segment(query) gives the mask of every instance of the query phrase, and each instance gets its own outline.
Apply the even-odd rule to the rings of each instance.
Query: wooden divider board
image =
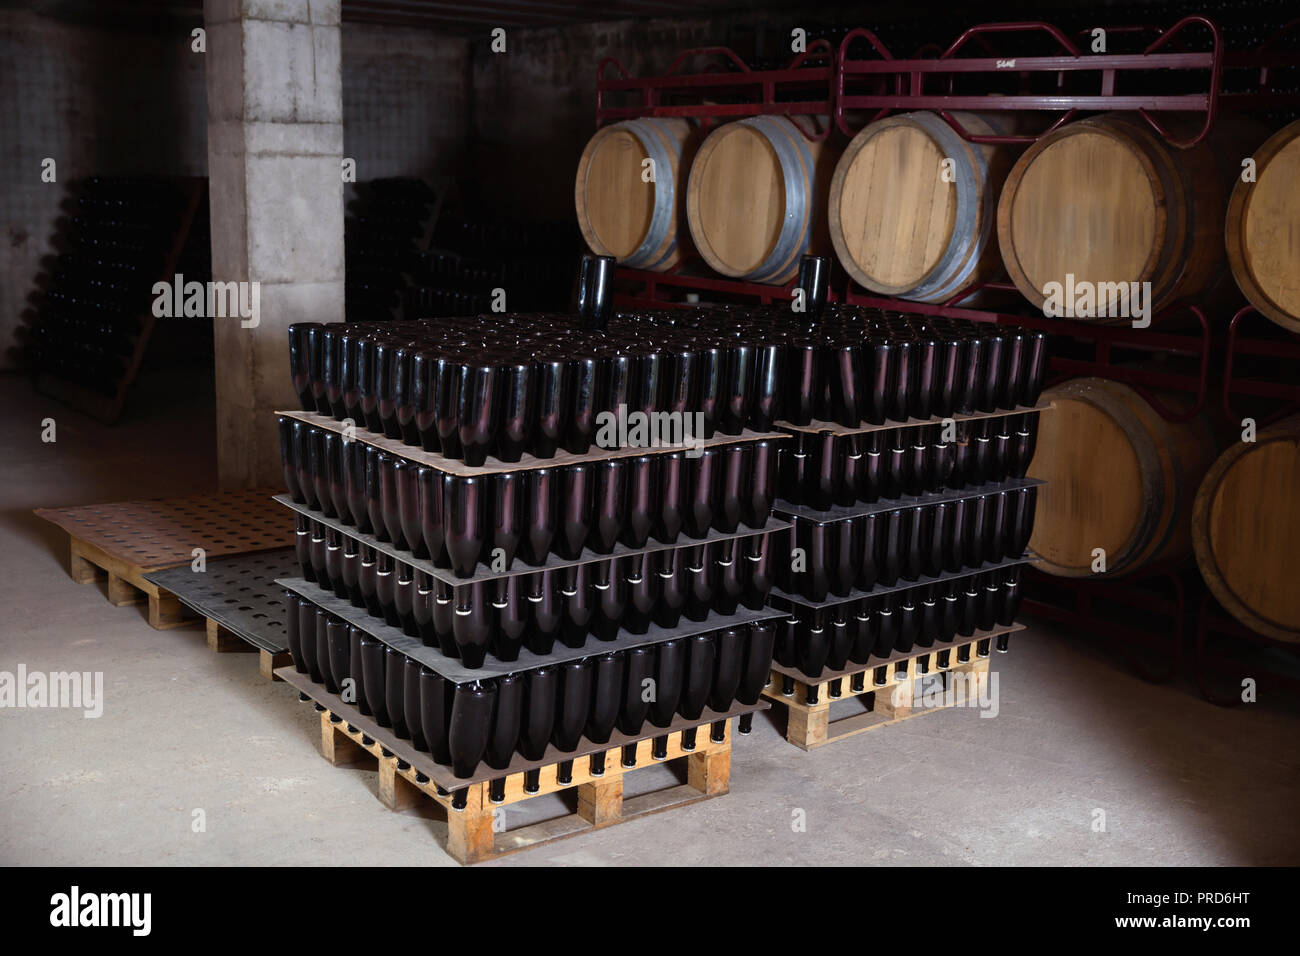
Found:
[[[181,604],[175,597],[144,577],[145,573],[195,561],[195,549],[202,549],[204,560],[223,555],[246,553],[294,545],[292,520],[273,500],[274,488],[176,498],[139,500],[73,507],[36,509],[34,513],[65,530],[71,536],[69,573],[77,583],[91,583],[100,569],[108,574],[108,600],[117,607],[135,603],[143,596],[149,602],[149,624],[162,630],[183,624]]]

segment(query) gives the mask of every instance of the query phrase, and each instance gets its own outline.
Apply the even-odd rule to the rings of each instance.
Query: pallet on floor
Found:
[[[729,788],[733,718],[766,709],[768,704],[738,705],[723,715],[707,710],[698,722],[679,717],[670,725],[636,737],[615,733],[606,744],[594,744],[585,739],[573,754],[563,754],[551,747],[542,761],[527,761],[517,754],[509,767],[496,770],[481,764],[474,775],[462,780],[405,741],[290,666],[276,673],[314,703],[320,714],[321,754],[335,767],[377,761],[380,801],[398,812],[431,800],[445,810],[448,822],[447,853],[463,864],[471,864],[723,795]],[[557,818],[505,830],[503,807],[565,790],[576,790],[577,811]],[[674,761],[686,763],[687,783],[624,798],[623,777],[637,770]]]
[[[971,692],[984,692],[993,644],[1000,638],[1024,629],[1020,623],[977,632],[970,636],[898,654],[863,665],[852,664],[843,670],[826,670],[814,681],[795,668],[774,664],[763,695],[787,708],[786,740],[806,751],[886,725],[945,709],[950,705],[923,706],[927,693],[917,690],[918,682],[938,677],[946,690],[953,674],[971,675]],[[832,704],[854,698],[864,698],[868,711],[832,720],[830,712]]]
[[[77,507],[34,510],[37,515],[59,526],[70,535],[69,575],[78,583],[92,583],[102,571],[108,578],[108,601],[116,607],[147,601],[149,624],[161,630],[185,624],[183,605],[177,597],[146,578],[147,573],[194,562],[200,551],[205,562],[215,557],[293,546],[293,524],[271,498],[278,490],[269,488],[168,499],[138,500]]]
[[[299,567],[293,546],[247,554],[229,555],[206,562],[202,571],[197,571],[189,564],[147,573],[145,579],[177,598],[189,609],[205,621],[208,647],[215,652],[259,652],[259,669],[264,677],[275,681],[274,670],[289,664],[282,591],[273,584],[277,578],[297,572]]]

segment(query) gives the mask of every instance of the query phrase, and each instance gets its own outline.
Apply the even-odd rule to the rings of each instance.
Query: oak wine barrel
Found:
[[[895,115],[870,124],[853,138],[837,165],[830,185],[828,210],[829,234],[840,262],[857,284],[878,293],[921,302],[942,302],[980,280],[990,278],[1001,269],[1001,259],[993,233],[999,191],[1019,148],[966,142],[937,113],[917,112]],[[953,117],[970,133],[985,135],[1006,133],[1009,124],[999,116],[957,112]]]
[[[1191,149],[1177,149],[1163,140],[1141,119],[1113,112],[1071,123],[1035,141],[1015,163],[1005,182],[998,206],[998,242],[1008,275],[1028,300],[1042,308],[1047,284],[1087,281],[1092,284],[1150,282],[1152,314],[1179,298],[1204,292],[1223,271],[1221,228],[1232,178],[1231,167],[1238,167],[1251,130],[1243,124],[1222,120],[1212,137]],[[1109,316],[1093,320],[1127,322],[1129,318]]]
[[[1040,569],[1060,576],[1081,577],[1093,574],[1094,548],[1105,550],[1105,575],[1118,576],[1159,562],[1183,560],[1191,555],[1190,514],[1197,487],[1215,456],[1215,437],[1204,414],[1180,425],[1167,421],[1131,387],[1100,378],[1078,378],[1045,390],[1042,397],[1055,403],[1054,409],[1041,416],[1036,451],[1027,474],[1048,482],[1039,491],[1035,525],[1029,547],[1043,557]],[[1161,400],[1172,404],[1174,398],[1161,395]]]
[[[1297,582],[1297,569],[1300,565],[1300,414],[1259,431],[1254,442],[1236,441],[1214,462],[1202,482],[1193,507],[1192,532],[1197,561],[1203,577],[1218,602],[1248,628],[1276,640],[1300,642],[1300,586]]]
[[[1267,318],[1293,332],[1300,332],[1300,155],[1300,121],[1295,121],[1274,134],[1252,156],[1255,162],[1255,182],[1245,182],[1239,174],[1227,208],[1226,235],[1227,256],[1236,282],[1244,295]]]
[[[623,121],[600,129],[588,142],[578,164],[575,186],[575,205],[579,226],[587,245],[598,255],[611,256],[625,266],[653,271],[666,271],[679,263],[688,247],[680,225],[684,191],[682,187],[694,144],[696,126],[692,121],[678,118],[647,118]],[[653,160],[653,181],[645,174],[647,158]]]
[[[711,268],[724,276],[780,285],[795,277],[801,255],[823,253],[829,249],[823,212],[827,187],[836,153],[823,142],[811,141],[804,133],[814,134],[813,122],[805,117],[758,116],[721,125],[703,141],[692,164],[687,189],[688,226],[696,249]]]

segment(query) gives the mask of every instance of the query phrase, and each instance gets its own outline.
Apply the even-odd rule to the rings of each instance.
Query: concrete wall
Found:
[[[360,180],[396,176],[415,176],[428,179],[463,173],[466,163],[465,146],[469,129],[469,47],[464,37],[346,22],[342,28],[344,155],[357,160],[357,176]]]
[[[91,174],[206,175],[208,159],[204,55],[190,51],[190,30],[203,23],[197,12],[149,26],[137,23],[115,29],[101,23],[80,23],[8,7],[0,9],[0,224],[0,370],[16,367],[15,335],[50,244],[68,180]],[[394,27],[346,24],[342,31],[344,155],[357,159],[359,179],[410,174],[431,178],[464,172],[469,109],[468,44],[465,38]],[[56,158],[58,182],[41,183],[41,159]]]
[[[509,32],[506,53],[492,53],[484,40],[477,38],[473,46],[474,134],[475,169],[490,187],[483,189],[482,202],[500,215],[564,220],[573,216],[573,178],[582,149],[595,130],[595,88],[597,63],[604,56],[615,56],[632,75],[664,71],[676,50],[718,43],[720,22],[704,18],[686,20],[615,23]]]

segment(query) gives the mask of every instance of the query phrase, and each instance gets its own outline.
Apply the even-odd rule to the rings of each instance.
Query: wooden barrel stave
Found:
[[[999,203],[997,220],[999,244],[1008,275],[1029,301],[1042,309],[1047,282],[1065,282],[1068,272],[1078,280],[1096,283],[1150,282],[1152,313],[1179,299],[1206,292],[1223,272],[1223,244],[1218,232],[1226,208],[1232,168],[1260,133],[1254,124],[1225,119],[1205,142],[1184,151],[1168,145],[1143,119],[1114,112],[1074,122],[1044,136],[1026,150],[1009,173]],[[1130,317],[1103,316],[1092,321],[1123,323]]]
[[[997,193],[1014,157],[1014,148],[969,143],[936,113],[918,112],[896,115],[871,124],[854,137],[838,163],[831,183],[828,208],[829,233],[839,260],[856,282],[869,290],[916,301],[941,302],[1001,269],[1001,260],[993,238]],[[1010,123],[997,115],[959,112],[953,116],[968,132],[985,135],[1007,132]],[[943,177],[942,161],[951,160],[951,182]]]
[[[1293,332],[1300,333],[1300,187],[1300,123],[1299,119],[1275,133],[1253,153],[1255,182],[1244,181],[1239,174],[1227,208],[1225,233],[1228,261],[1239,289],[1259,312],[1275,323]]]
[[[1055,402],[1055,408],[1043,417],[1030,475],[1047,481],[1040,494],[1031,548],[1043,557],[1042,570],[1071,578],[1093,575],[1094,548],[1105,550],[1107,576],[1123,575],[1155,564],[1180,561],[1191,555],[1190,515],[1194,492],[1215,454],[1215,439],[1207,417],[1201,415],[1184,424],[1169,423],[1130,387],[1103,379],[1086,378],[1067,381],[1044,392],[1043,398]]]
[[[688,181],[686,207],[688,223],[695,248],[710,267],[724,276],[781,285],[795,278],[800,256],[826,250],[825,222],[820,210],[835,153],[824,143],[808,138],[815,130],[811,121],[803,117],[758,116],[721,125],[704,140],[695,156]]]
[[[582,236],[595,254],[614,256],[623,266],[664,272],[678,264],[691,246],[680,225],[684,196],[683,181],[696,140],[696,126],[692,121],[676,118],[645,118],[625,121],[602,128],[590,139],[580,159],[575,182],[575,207]],[[646,182],[643,177],[644,159],[654,160],[654,182]]]
[[[1259,431],[1253,442],[1238,441],[1229,446],[1210,467],[1197,493],[1192,514],[1192,534],[1197,562],[1204,580],[1220,604],[1248,628],[1279,641],[1300,642],[1300,587],[1296,580],[1296,569],[1300,564],[1300,414]]]

